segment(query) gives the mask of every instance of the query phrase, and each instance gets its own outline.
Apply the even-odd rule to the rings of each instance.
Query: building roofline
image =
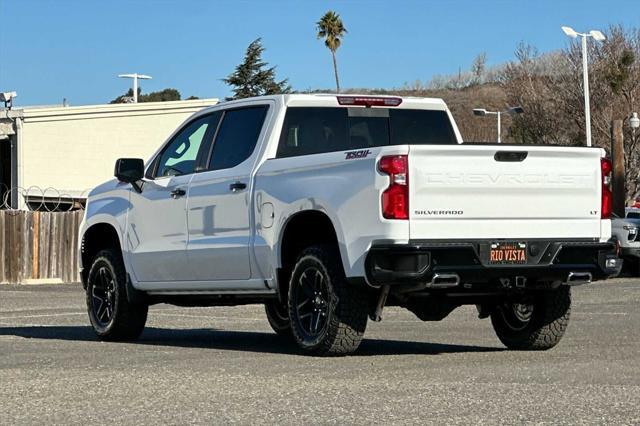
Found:
[[[161,111],[200,108],[214,105],[219,102],[219,98],[209,98],[205,99],[187,100],[159,102],[126,103],[118,104],[105,104],[80,106],[30,107],[21,107],[20,109],[25,118],[34,118],[57,117],[92,114],[109,113],[115,113],[119,114]]]

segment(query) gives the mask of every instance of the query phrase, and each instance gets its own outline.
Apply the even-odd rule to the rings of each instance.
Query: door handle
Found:
[[[235,192],[240,191],[246,189],[247,185],[245,183],[237,181],[238,182],[231,183],[229,187],[232,192]]]
[[[180,188],[177,188],[170,192],[171,197],[175,199],[176,199],[185,195],[186,195],[186,191],[184,189]]]

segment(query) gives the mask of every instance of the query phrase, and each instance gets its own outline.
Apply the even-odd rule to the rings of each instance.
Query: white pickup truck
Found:
[[[480,318],[490,318],[498,337],[508,348],[533,350],[553,348],[563,336],[570,314],[570,287],[617,275],[622,265],[611,242],[610,164],[601,148],[464,143],[445,103],[440,99],[326,95],[280,95],[226,102],[198,112],[177,129],[145,165],[141,159],[121,159],[116,163],[115,178],[91,191],[80,234],[81,272],[91,324],[101,340],[137,339],[145,325],[149,304],[164,303],[186,306],[265,304],[269,323],[278,334],[294,340],[306,353],[345,354],[357,350],[369,319],[379,320],[384,306],[404,306],[423,321],[440,321],[460,305],[476,304]]]

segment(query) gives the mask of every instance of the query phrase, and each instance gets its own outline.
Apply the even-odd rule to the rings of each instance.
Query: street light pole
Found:
[[[599,30],[592,30],[588,33],[579,33],[570,27],[563,26],[561,28],[566,35],[573,38],[581,37],[582,58],[583,64],[583,83],[584,91],[585,113],[586,137],[586,143],[588,147],[592,147],[591,127],[589,89],[588,66],[587,37],[591,37],[597,41],[601,41],[605,40],[605,36]]]
[[[477,116],[497,115],[497,143],[501,143],[501,115],[504,113],[508,113],[513,115],[520,114],[524,112],[523,108],[519,106],[511,107],[504,111],[487,111],[489,110],[479,108],[473,109],[473,114]]]
[[[118,77],[123,78],[131,78],[133,81],[133,102],[136,103],[138,102],[138,79],[152,79],[152,77],[151,76],[134,73],[132,74],[122,74],[118,75]]]
[[[587,39],[586,35],[582,35],[582,48],[583,70],[584,99],[585,105],[585,115],[587,147],[592,147],[591,130],[590,105],[589,92],[588,66]]]

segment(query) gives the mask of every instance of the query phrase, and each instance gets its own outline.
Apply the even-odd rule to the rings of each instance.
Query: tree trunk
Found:
[[[614,120],[611,125],[611,148],[613,164],[613,181],[612,185],[613,197],[613,211],[621,218],[625,217],[626,198],[625,183],[624,143],[623,124],[623,120]]]
[[[332,54],[334,70],[335,77],[336,83],[337,93],[340,93],[340,87],[338,73],[335,50],[334,52],[332,49]]]

